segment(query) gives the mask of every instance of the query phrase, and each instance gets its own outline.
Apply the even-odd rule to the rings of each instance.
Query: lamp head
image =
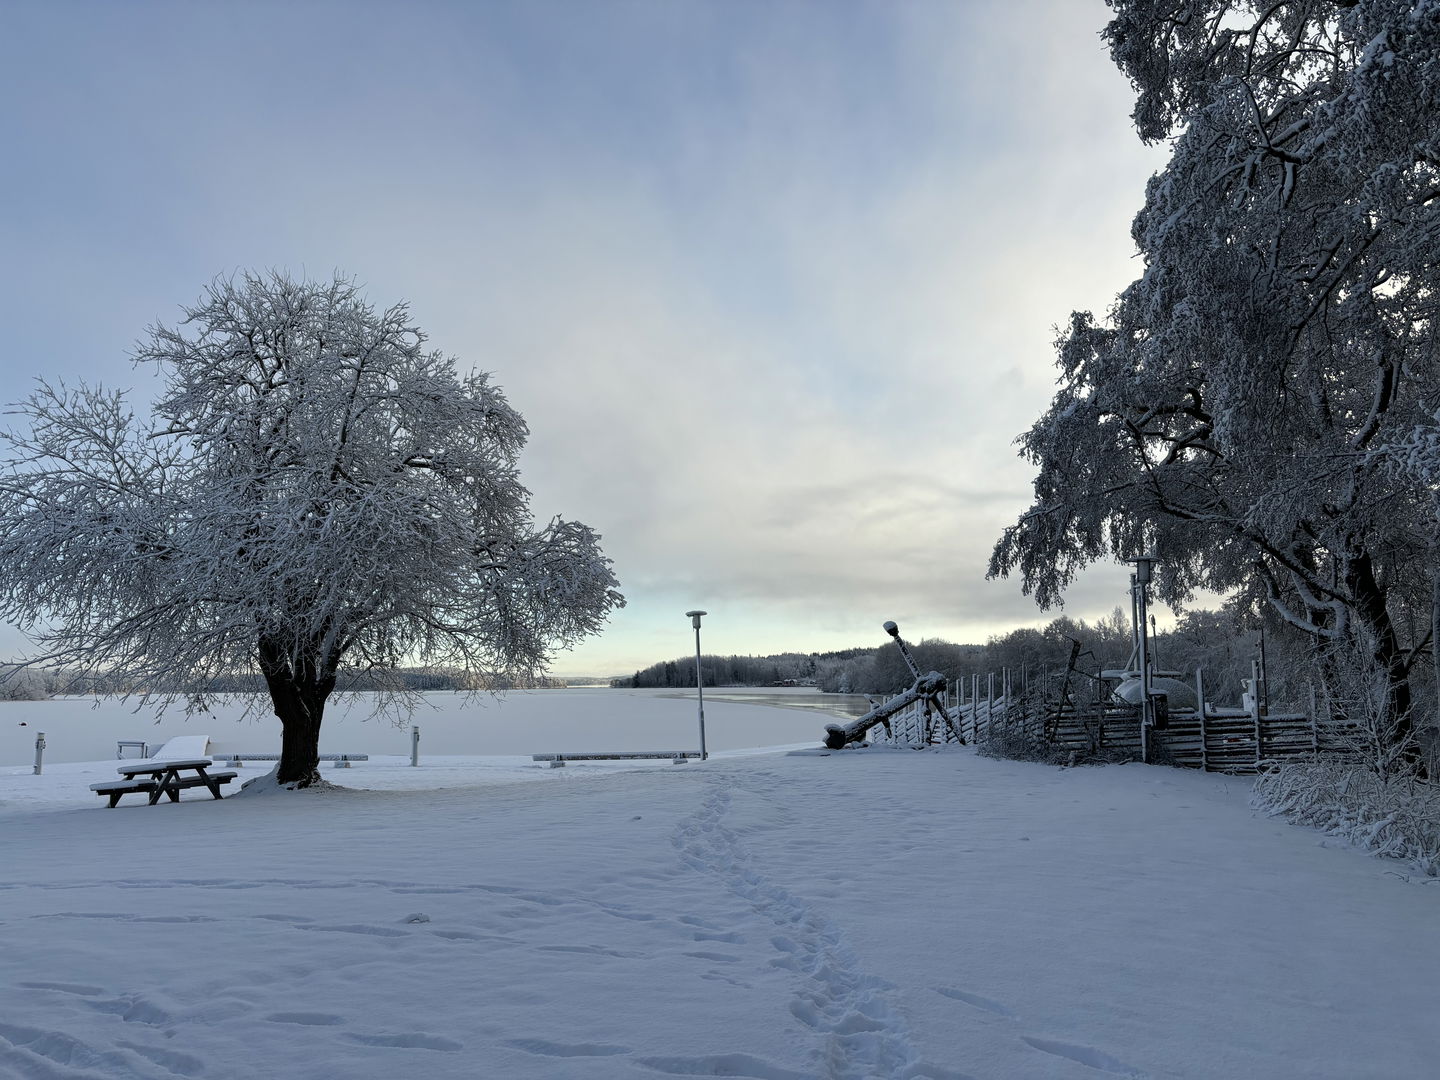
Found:
[[[693,610],[685,613],[690,617],[692,621],[692,627],[698,630],[701,626],[701,617],[709,613],[702,610]]]
[[[1145,585],[1151,581],[1153,564],[1158,560],[1152,555],[1141,555],[1128,560],[1135,564],[1136,570],[1135,577],[1138,584]]]
[[[887,634],[893,637],[898,637],[898,625],[893,621],[887,621],[882,625]]]

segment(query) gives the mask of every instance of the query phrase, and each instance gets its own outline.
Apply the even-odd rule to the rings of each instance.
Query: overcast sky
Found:
[[[154,390],[127,355],[147,324],[173,320],[213,276],[253,267],[358,277],[377,306],[405,298],[434,346],[493,374],[532,428],[523,468],[538,518],[560,513],[598,528],[630,602],[605,633],[556,661],[558,673],[621,673],[693,649],[686,609],[706,608],[705,651],[750,654],[883,643],[880,622],[895,618],[907,636],[970,641],[1048,620],[1012,581],[985,582],[986,558],[1000,531],[1028,505],[1030,472],[1012,445],[1054,393],[1053,330],[1074,309],[1102,310],[1139,273],[1128,226],[1163,152],[1140,145],[1128,122],[1132,94],[1097,38],[1108,16],[1103,0],[750,0],[128,3],[8,0],[0,4],[0,290],[4,401],[15,401],[41,373]],[[1125,569],[1107,566],[1076,585],[1065,611],[1090,619],[1125,601]]]

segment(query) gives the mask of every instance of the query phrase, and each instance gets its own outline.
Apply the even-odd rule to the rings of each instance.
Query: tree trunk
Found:
[[[1356,602],[1356,612],[1371,640],[1373,660],[1386,678],[1386,699],[1379,732],[1386,750],[1401,750],[1400,759],[1413,768],[1421,768],[1421,759],[1413,738],[1412,695],[1409,673],[1409,659],[1402,647],[1387,608],[1385,591],[1375,577],[1372,562],[1367,554],[1350,559],[1346,570],[1347,584]]]
[[[318,745],[324,702],[312,704],[307,700],[310,696],[301,687],[284,687],[278,689],[273,684],[270,689],[275,714],[282,722],[282,740],[281,757],[277,769],[277,782],[304,787],[320,780],[319,768]]]
[[[281,648],[274,639],[262,638],[259,644],[261,666],[271,698],[274,712],[282,724],[282,748],[276,774],[277,782],[300,788],[320,781],[318,743],[325,704],[335,685],[334,665],[323,665],[306,656],[297,657]]]
[[[1432,571],[1431,650],[1432,665],[1435,684],[1435,714],[1432,718],[1432,727],[1436,732],[1440,732],[1440,570]]]

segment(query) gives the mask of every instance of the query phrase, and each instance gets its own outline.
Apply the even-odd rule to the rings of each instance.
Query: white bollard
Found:
[[[35,744],[35,761],[33,771],[34,775],[42,775],[43,755],[46,744],[44,731],[37,732]]]
[[[418,767],[419,763],[419,750],[420,730],[417,724],[412,729],[411,766]]]

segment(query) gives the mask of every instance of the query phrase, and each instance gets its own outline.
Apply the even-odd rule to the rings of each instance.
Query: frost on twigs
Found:
[[[1399,859],[1411,864],[1421,875],[1440,877],[1440,791],[1432,785],[1417,781],[1413,775],[1381,775],[1359,764],[1339,757],[1315,761],[1275,763],[1257,778],[1250,801],[1258,809],[1318,829],[1378,856]]]
[[[66,667],[146,699],[199,703],[246,677],[261,680],[284,729],[278,781],[303,785],[318,781],[318,738],[325,705],[344,672],[383,673],[403,666],[448,670],[478,689],[541,674],[554,652],[596,631],[623,598],[594,531],[574,521],[533,522],[516,464],[528,433],[525,422],[483,372],[460,373],[454,359],[430,348],[404,303],[378,311],[343,277],[315,283],[272,273],[212,282],[178,326],[154,325],[134,350],[138,366],[153,369],[164,385],[150,416],[137,417],[119,392],[43,382],[15,409],[19,422],[5,435],[0,490],[0,617],[27,628],[39,647],[31,664]],[[380,703],[406,704],[406,690],[381,680]]]
[[[1402,739],[1412,719],[1411,672],[1428,646],[1440,503],[1414,476],[1433,475],[1440,385],[1435,336],[1440,263],[1435,257],[1440,185],[1440,23],[1431,4],[1362,0],[1357,4],[1212,0],[1109,0],[1115,15],[1104,36],[1138,94],[1134,118],[1143,139],[1172,139],[1170,162],[1150,182],[1132,232],[1145,268],[1102,319],[1076,312],[1057,341],[1061,387],[1051,407],[1020,440],[1021,453],[1037,467],[1033,505],[999,538],[990,574],[1019,573],[1042,605],[1056,604],[1079,569],[1099,559],[1157,554],[1156,586],[1162,599],[1177,604],[1199,590],[1225,591],[1307,633],[1319,644],[1366,648],[1384,675],[1386,704]],[[1390,456],[1407,462],[1407,469],[1386,468]]]
[[[1387,679],[1368,657],[1369,650],[1330,650],[1322,659],[1332,675],[1318,703],[1317,739],[1329,751],[1310,760],[1273,762],[1263,769],[1252,790],[1252,804],[1260,809],[1321,830],[1376,855],[1404,860],[1429,877],[1440,876],[1440,788],[1423,780],[1423,774],[1438,775],[1433,729],[1417,732],[1412,725],[1397,731],[1397,720],[1387,702]]]

